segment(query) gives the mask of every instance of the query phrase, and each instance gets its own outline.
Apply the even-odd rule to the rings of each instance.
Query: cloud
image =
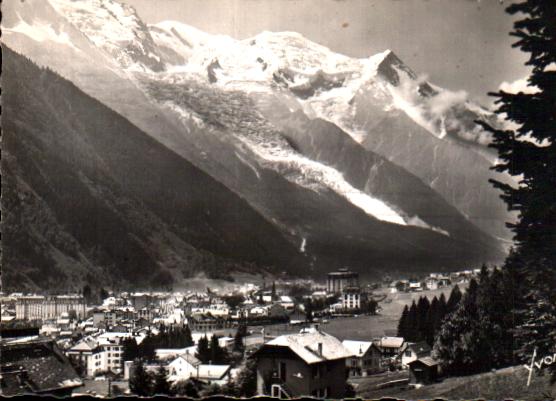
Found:
[[[430,110],[433,115],[438,115],[442,114],[457,104],[461,104],[467,101],[468,97],[468,93],[462,90],[457,92],[446,90],[441,90],[437,95],[430,98],[429,104]]]
[[[515,94],[521,92],[529,94],[538,92],[538,88],[534,86],[529,86],[528,81],[528,76],[523,78],[519,79],[512,82],[507,82],[505,81],[500,84],[499,90],[509,93],[513,93]]]

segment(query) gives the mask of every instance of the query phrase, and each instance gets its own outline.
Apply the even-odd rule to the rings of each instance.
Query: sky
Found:
[[[497,90],[503,82],[511,83],[527,76],[528,69],[524,66],[525,54],[510,46],[516,39],[509,35],[515,18],[504,11],[510,0],[155,0],[123,0],[135,7],[142,19],[148,23],[154,23],[166,20],[177,20],[213,34],[225,34],[242,40],[264,31],[295,31],[337,52],[354,57],[367,57],[390,48],[418,74],[426,75],[432,83],[454,90],[465,90],[475,99],[485,104],[490,102],[486,92]]]

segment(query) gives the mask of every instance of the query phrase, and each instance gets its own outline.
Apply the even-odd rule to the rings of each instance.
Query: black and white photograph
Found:
[[[201,398],[213,396],[336,399],[488,399],[551,400],[556,398],[556,0],[3,0],[1,4],[1,157],[0,396],[180,397]]]

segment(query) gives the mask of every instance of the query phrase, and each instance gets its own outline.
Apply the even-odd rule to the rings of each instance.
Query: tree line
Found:
[[[122,340],[123,350],[123,359],[128,361],[140,358],[151,361],[155,359],[156,355],[155,350],[161,348],[184,348],[195,345],[188,324],[181,326],[172,326],[168,328],[161,326],[159,331],[156,335],[150,334],[138,345],[134,337]]]
[[[439,298],[435,296],[431,301],[426,297],[420,297],[417,302],[413,301],[410,307],[405,306],[399,321],[397,333],[399,337],[403,337],[406,341],[413,342],[425,341],[432,347],[436,336],[441,327],[445,317],[456,309],[462,297],[462,294],[457,284],[452,290],[447,302],[443,293]]]
[[[477,281],[473,279],[455,310],[444,321],[438,333],[434,346],[434,355],[441,360],[445,371],[449,374],[470,374],[508,366],[516,363],[514,356],[514,338],[513,334],[514,322],[510,303],[514,294],[514,283],[500,269],[495,269],[490,274],[484,266]]]

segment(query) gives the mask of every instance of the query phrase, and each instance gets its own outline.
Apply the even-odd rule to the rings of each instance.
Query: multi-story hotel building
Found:
[[[18,297],[15,303],[16,319],[27,320],[31,320],[40,319],[44,320],[58,318],[63,312],[68,313],[73,310],[76,314],[78,318],[84,318],[86,314],[86,306],[84,298],[78,295],[66,295],[50,296],[32,295],[26,296]]]
[[[341,293],[345,288],[350,287],[359,287],[359,273],[351,271],[346,268],[342,268],[337,271],[328,273],[327,278],[327,292],[332,293]]]

